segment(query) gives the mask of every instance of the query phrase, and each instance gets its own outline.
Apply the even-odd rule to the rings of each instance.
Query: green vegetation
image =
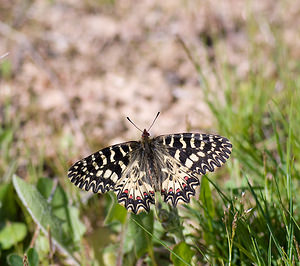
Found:
[[[67,264],[98,265],[132,265],[142,261],[152,265],[194,265],[207,263],[213,265],[300,265],[300,66],[300,62],[292,58],[282,39],[280,28],[273,31],[275,42],[271,48],[261,47],[249,38],[249,61],[251,72],[245,77],[238,76],[235,67],[231,66],[222,53],[222,46],[216,37],[214,41],[215,60],[202,67],[187,47],[183,47],[188,53],[199,75],[206,102],[214,115],[216,132],[228,138],[233,144],[233,154],[224,167],[217,172],[202,178],[200,193],[190,204],[175,210],[166,205],[148,214],[130,215],[117,203],[113,192],[97,196],[81,191],[69,182],[66,175],[70,160],[78,151],[65,155],[64,148],[74,146],[71,136],[61,136],[59,131],[54,133],[60,135],[60,141],[54,145],[57,155],[56,161],[44,157],[44,147],[40,147],[37,161],[31,159],[29,145],[27,151],[20,150],[19,142],[23,141],[18,133],[22,128],[22,116],[11,118],[14,111],[13,100],[8,97],[1,108],[0,137],[0,264],[21,265],[26,261],[31,265]],[[271,75],[266,73],[266,65],[260,58],[265,58],[266,52],[276,67]],[[1,75],[7,79],[11,77],[9,63],[2,64]],[[213,74],[219,90],[214,90],[206,77],[207,72]],[[258,29],[254,23],[249,30],[249,36]],[[27,176],[25,181],[19,176]]]

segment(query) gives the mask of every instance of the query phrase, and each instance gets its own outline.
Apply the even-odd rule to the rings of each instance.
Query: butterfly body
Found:
[[[208,171],[213,172],[216,167],[220,167],[229,157],[232,146],[228,139],[217,135],[211,135],[195,133],[186,133],[163,135],[152,138],[145,128],[140,141],[131,141],[111,146],[97,152],[79,161],[72,166],[68,172],[68,176],[73,183],[77,186],[88,191],[90,190],[96,193],[103,193],[107,191],[112,190],[116,193],[118,202],[130,211],[137,213],[150,210],[150,205],[155,203],[154,196],[156,192],[160,192],[166,202],[170,202],[175,207],[179,201],[187,203],[190,201],[190,196],[195,195],[195,186],[200,184],[201,175],[205,174]]]

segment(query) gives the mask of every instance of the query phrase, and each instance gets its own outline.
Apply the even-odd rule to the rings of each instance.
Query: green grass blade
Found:
[[[174,256],[178,258],[179,260],[187,265],[192,265],[189,263],[179,256],[168,247],[164,242],[157,238],[142,225],[136,220],[135,219],[131,217],[130,219],[132,220],[148,234],[152,237],[163,246]]]

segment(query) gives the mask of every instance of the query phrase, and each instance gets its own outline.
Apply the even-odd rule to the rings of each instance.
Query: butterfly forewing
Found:
[[[103,193],[112,189],[114,189],[116,183],[121,177],[123,172],[129,164],[130,160],[130,156],[131,152],[137,148],[138,142],[133,141],[111,146],[97,152],[77,162],[69,169],[68,176],[73,183],[80,188],[87,191],[91,191],[95,193]]]
[[[229,157],[231,152],[232,146],[228,139],[217,135],[213,135],[193,133],[184,133],[182,134],[164,135],[156,137],[155,141],[164,146],[170,156],[176,159],[181,165],[185,166],[192,171],[201,174],[205,174],[207,170],[213,172],[216,167],[220,167]]]
[[[231,152],[232,146],[228,139],[217,135],[212,135],[193,133],[184,133],[180,134],[164,135],[151,139],[145,129],[141,141],[132,141],[111,146],[97,152],[79,161],[72,166],[68,172],[68,176],[75,185],[82,189],[93,191],[95,193],[112,190],[116,193],[118,202],[131,212],[138,213],[141,211],[149,211],[151,203],[155,203],[154,198],[155,191],[159,191],[164,197],[164,201],[169,202],[175,207],[179,202],[190,202],[190,196],[195,195],[195,186],[200,185],[200,177],[208,171],[213,172],[216,167],[220,167],[228,159]]]

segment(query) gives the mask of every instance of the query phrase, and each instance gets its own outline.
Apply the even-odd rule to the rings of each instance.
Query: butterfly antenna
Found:
[[[158,112],[156,116],[151,125],[147,131],[149,131],[152,127],[156,120],[160,114],[160,112]]]
[[[127,117],[127,119],[130,123],[134,125],[134,127],[138,129],[139,131],[143,132],[141,129],[136,126],[134,122],[133,123],[129,117]]]

